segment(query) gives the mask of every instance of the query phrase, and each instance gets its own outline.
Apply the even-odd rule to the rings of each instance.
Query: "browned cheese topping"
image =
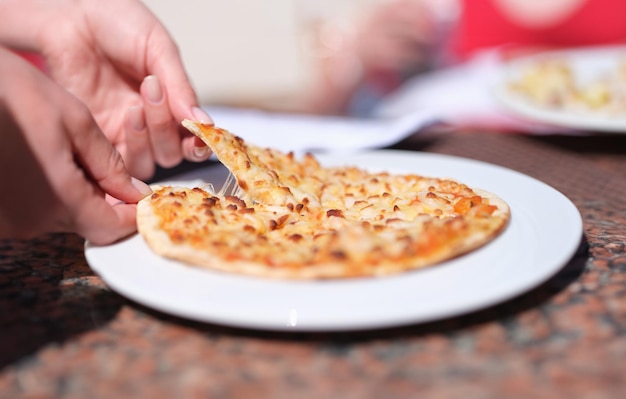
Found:
[[[239,189],[236,195],[216,195],[200,188],[158,187],[151,196],[140,203],[140,217],[154,221],[151,228],[139,228],[147,241],[158,253],[204,267],[261,276],[295,278],[326,278],[383,275],[423,267],[454,257],[481,246],[495,237],[505,226],[509,217],[509,210],[505,203],[493,195],[476,192],[467,186],[451,180],[384,173],[373,173],[354,167],[323,168],[311,154],[297,160],[293,155],[249,145],[226,131],[209,125],[187,124],[189,128],[206,142],[237,179]],[[150,230],[157,230],[167,238],[164,243],[151,238]]]

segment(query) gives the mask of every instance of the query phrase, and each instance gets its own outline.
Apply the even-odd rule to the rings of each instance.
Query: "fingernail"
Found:
[[[206,158],[209,153],[210,153],[210,149],[206,146],[195,146],[193,149],[193,153],[196,158],[202,159]]]
[[[142,106],[134,106],[129,109],[128,114],[130,124],[133,129],[137,131],[142,131],[146,128],[143,112]]]
[[[159,81],[156,76],[151,75],[144,78],[145,92],[146,96],[149,101],[153,103],[160,103],[163,98],[163,92]]]
[[[213,123],[212,119],[205,111],[198,107],[193,107],[192,109],[192,113],[194,117],[195,121],[202,123],[208,124]]]
[[[133,177],[131,177],[131,182],[134,187],[141,193],[145,196],[144,197],[149,195],[152,194],[152,189],[145,183]]]

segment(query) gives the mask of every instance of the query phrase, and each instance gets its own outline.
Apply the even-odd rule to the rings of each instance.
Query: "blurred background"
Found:
[[[261,108],[271,110],[302,112],[322,112],[310,104],[311,89],[319,82],[319,62],[331,53],[340,52],[355,21],[373,6],[387,0],[265,0],[261,2],[246,0],[185,0],[174,2],[167,0],[143,0],[163,22],[177,41],[191,79],[198,92],[202,104]],[[358,74],[357,65],[346,67],[341,79]],[[450,3],[446,0],[434,0],[437,4]]]
[[[546,2],[519,0],[263,0],[219,0],[143,0],[167,27],[179,45],[183,59],[202,105],[260,109],[272,111],[333,115],[398,117],[427,109],[435,110],[440,118],[473,123],[500,120],[501,110],[496,107],[489,90],[509,60],[544,50],[626,43],[626,2],[622,0],[557,0]]]
[[[306,50],[307,35],[314,20],[323,14],[334,15],[349,15],[356,2],[343,0],[326,1],[266,0],[262,1],[238,0],[185,0],[174,2],[167,0],[143,0],[166,26],[177,41],[190,77],[197,90],[202,104],[240,106],[298,110],[301,93],[312,83],[312,55]],[[365,2],[374,0],[360,0]]]

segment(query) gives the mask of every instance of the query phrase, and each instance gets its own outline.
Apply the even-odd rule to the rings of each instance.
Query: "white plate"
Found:
[[[385,170],[396,173],[416,173],[433,176],[454,178],[473,186],[494,192],[508,202],[512,211],[512,218],[508,227],[495,241],[472,253],[430,268],[387,277],[329,281],[294,282],[245,277],[195,268],[155,256],[138,235],[113,245],[101,247],[86,245],[86,260],[111,288],[137,302],[164,312],[187,318],[233,326],[272,330],[323,331],[378,328],[430,321],[469,312],[512,298],[547,280],[566,264],[578,248],[582,235],[582,221],[577,209],[565,196],[542,182],[508,169],[476,161],[448,156],[399,151],[374,151],[342,157],[329,155],[318,157],[325,165],[351,164],[378,171]],[[191,176],[220,184],[225,174],[222,165],[204,169],[203,174]]]
[[[582,113],[560,110],[553,110],[541,107],[510,91],[507,86],[511,80],[517,78],[524,68],[543,59],[561,59],[566,61],[572,68],[577,79],[582,82],[597,78],[603,74],[615,70],[620,63],[626,62],[626,46],[613,46],[609,47],[597,47],[548,52],[519,59],[506,66],[501,82],[496,85],[494,92],[496,99],[504,106],[517,115],[537,121],[557,126],[582,130],[598,131],[610,133],[626,133],[626,116],[613,116],[589,113]]]

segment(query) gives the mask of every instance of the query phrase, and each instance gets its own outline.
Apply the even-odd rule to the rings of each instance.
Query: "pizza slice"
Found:
[[[317,191],[322,184],[317,174],[322,169],[313,156],[307,155],[301,160],[296,160],[293,153],[286,154],[279,151],[267,148],[262,148],[248,143],[224,129],[216,127],[212,124],[205,124],[188,120],[183,120],[182,125],[203,140],[235,177],[238,185],[248,198],[255,202],[277,204],[318,203],[318,197]]]

